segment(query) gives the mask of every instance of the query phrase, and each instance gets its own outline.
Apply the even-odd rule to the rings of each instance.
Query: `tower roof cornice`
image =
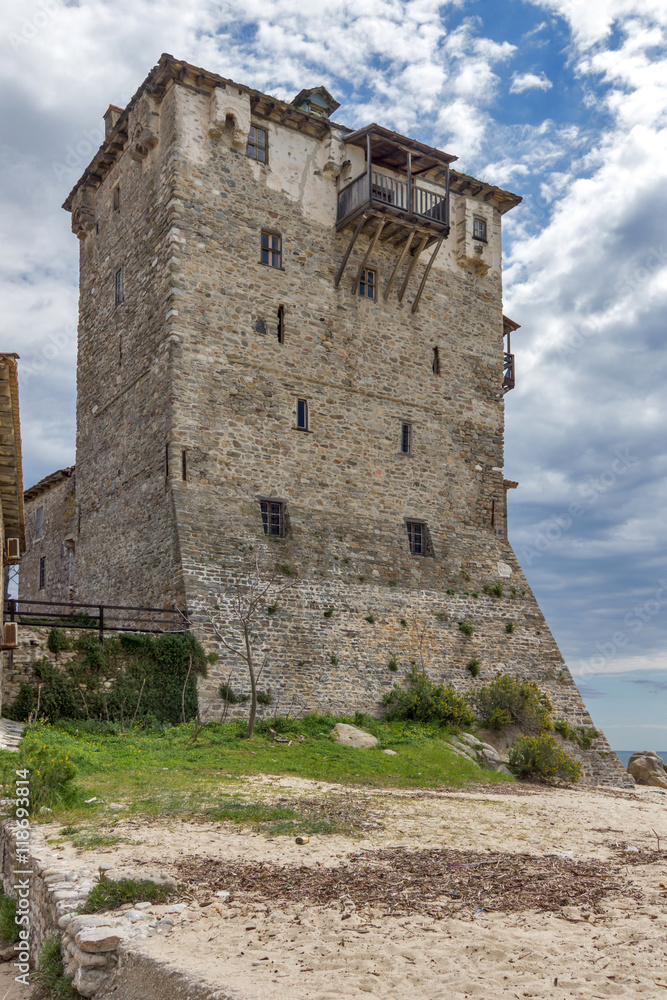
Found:
[[[82,187],[98,187],[129,143],[128,122],[132,110],[145,94],[159,101],[174,83],[209,92],[218,87],[235,88],[248,94],[253,114],[275,121],[279,124],[319,138],[333,130],[342,133],[341,138],[360,134],[363,130],[354,130],[325,117],[296,107],[294,103],[266,94],[210,71],[164,53],[139,87],[127,105],[120,113],[101,146],[63,204],[64,210],[71,211],[76,193]],[[472,196],[478,195],[487,201],[492,201],[503,213],[521,202],[521,197],[457,171],[450,171],[450,190]],[[424,150],[431,149],[415,140],[403,137],[384,129],[386,133]],[[338,105],[323,87],[303,92],[298,96],[318,90],[327,94],[333,104]],[[456,159],[441,151],[432,150],[443,158]],[[380,128],[374,125],[366,128]]]

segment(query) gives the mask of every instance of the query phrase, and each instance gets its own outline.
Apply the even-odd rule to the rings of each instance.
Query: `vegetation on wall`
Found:
[[[574,727],[564,720],[558,720],[554,722],[554,728],[563,738],[574,742],[583,749],[589,750],[592,744],[593,740],[601,735],[599,731],[591,727]]]
[[[55,722],[61,719],[92,719],[121,722],[142,719],[148,721],[177,723],[190,720],[197,715],[196,676],[205,676],[207,664],[205,652],[193,635],[172,633],[157,635],[127,633],[100,643],[95,633],[83,632],[64,646],[60,629],[53,629],[46,644],[54,652],[69,648],[76,654],[64,665],[54,665],[46,656],[34,664],[35,682],[22,682],[16,700],[3,710],[6,717],[24,722],[30,715]]]

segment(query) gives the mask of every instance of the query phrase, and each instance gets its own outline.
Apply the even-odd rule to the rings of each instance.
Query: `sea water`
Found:
[[[622,750],[616,750],[615,752],[626,770],[631,754],[638,751]],[[667,751],[656,751],[658,755],[667,766]],[[643,749],[647,749],[645,746]]]

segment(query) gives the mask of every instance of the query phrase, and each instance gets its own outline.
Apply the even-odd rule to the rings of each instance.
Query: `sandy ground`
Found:
[[[230,824],[144,823],[121,818],[113,831],[135,842],[97,851],[76,851],[70,844],[54,845],[56,855],[93,870],[100,863],[141,863],[178,875],[181,862],[210,858],[209,870],[235,859],[239,867],[267,861],[317,874],[384,847],[401,847],[411,851],[439,848],[532,855],[547,865],[549,855],[565,855],[571,870],[562,903],[553,913],[524,908],[513,912],[484,912],[483,900],[459,900],[457,914],[438,920],[422,912],[392,915],[388,905],[339,898],[323,908],[295,895],[260,900],[231,886],[231,897],[222,901],[204,886],[198,887],[169,935],[149,939],[136,946],[174,967],[197,973],[223,994],[246,1000],[335,1000],[369,996],[398,1000],[476,997],[486,1000],[508,997],[554,998],[667,997],[667,796],[644,788],[631,792],[520,786],[505,795],[494,790],[458,791],[387,791],[348,789],[300,779],[247,779],[240,788],[246,798],[322,797],[354,806],[357,836],[314,836],[306,846],[298,846],[292,837],[267,838]],[[596,908],[568,904],[568,892],[577,890],[577,864],[592,860],[613,874],[620,889],[605,896]],[[0,1000],[4,1000],[5,981],[0,979]],[[660,855],[654,830],[662,838]],[[385,875],[391,885],[391,865]]]

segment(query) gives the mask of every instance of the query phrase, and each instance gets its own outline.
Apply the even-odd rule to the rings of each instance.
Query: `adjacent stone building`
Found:
[[[514,360],[507,341],[518,325],[502,315],[501,218],[522,199],[452,168],[456,157],[373,123],[355,131],[330,120],[339,105],[323,87],[306,90],[289,103],[164,55],[125,109],[108,108],[104,143],[65,203],[81,245],[75,532],[77,593],[79,601],[184,607],[196,622],[211,607],[225,608],[235,585],[253,574],[253,559],[293,583],[257,636],[265,662],[262,680],[280,710],[377,711],[382,695],[413,661],[462,690],[504,671],[534,679],[550,691],[559,715],[588,726],[591,721],[507,539],[506,490],[517,485],[503,478],[504,393],[514,386]],[[247,682],[238,663],[224,654],[200,689],[204,708],[220,708],[219,682],[235,670],[234,685]],[[589,775],[618,776],[602,738],[585,764]],[[467,666],[472,659],[482,666],[476,682]]]
[[[75,581],[76,518],[74,466],[53,473],[25,491],[26,550],[21,561],[19,581],[19,600],[70,602],[76,600]]]

